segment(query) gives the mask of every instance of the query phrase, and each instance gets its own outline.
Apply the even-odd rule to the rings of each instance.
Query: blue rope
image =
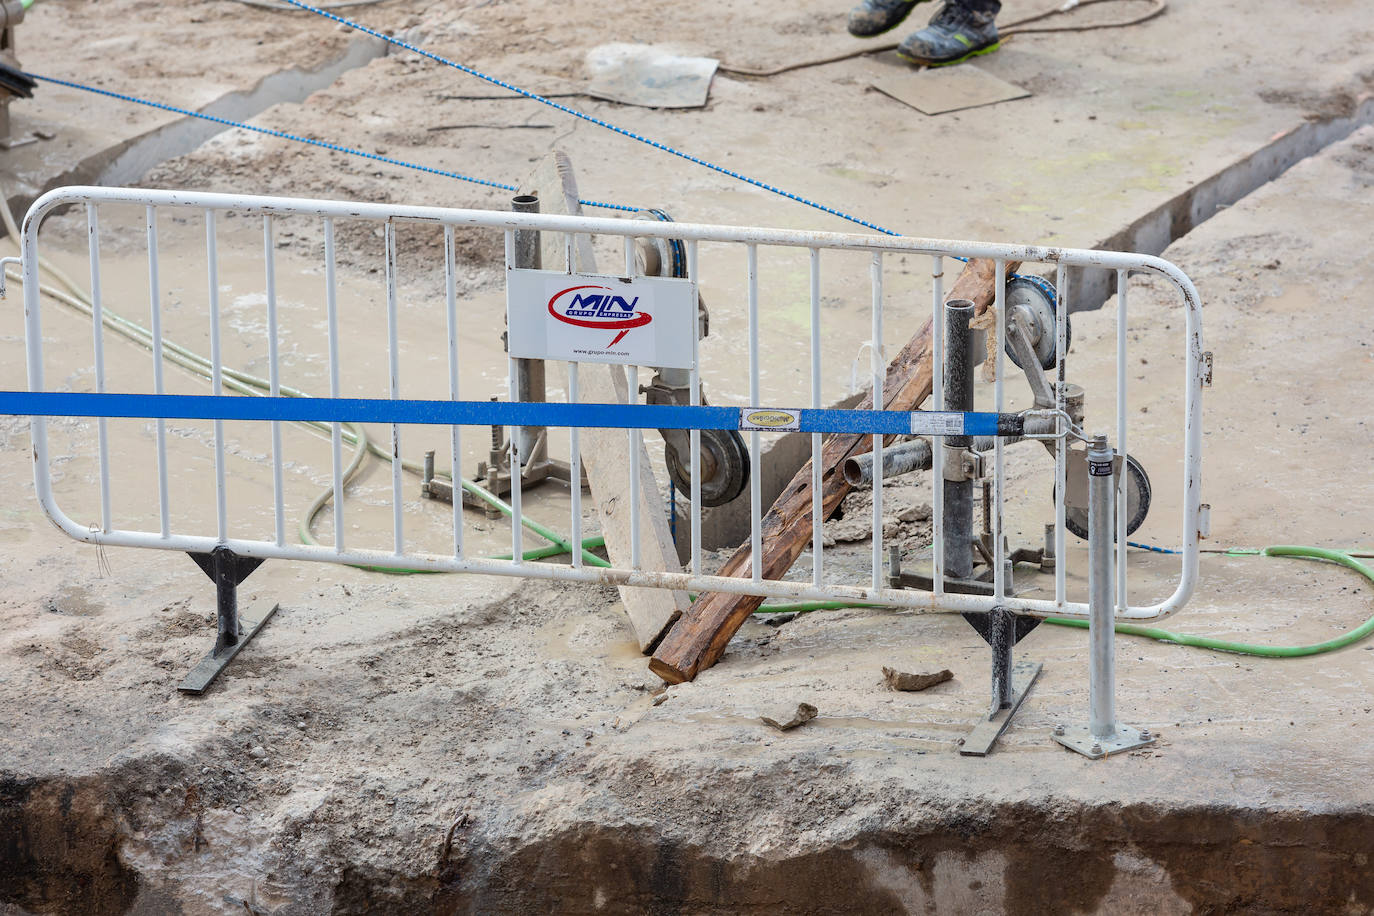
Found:
[[[360,157],[386,164],[398,166],[488,187],[515,192],[519,190],[515,185],[470,176],[447,170],[383,156],[329,142],[256,126],[187,109],[54,77],[28,73],[33,78],[60,85],[211,122]],[[582,199],[582,205],[629,212],[639,212],[642,208]]]
[[[899,236],[899,233],[833,208],[821,204],[679,150],[601,119],[516,86],[500,79],[362,25],[352,20],[297,0],[285,0],[288,4],[324,17],[480,79],[529,99],[540,102],[550,107],[735,179],[884,234]]]
[[[1133,548],[1163,554],[1167,554],[1172,555],[1181,553],[1181,551],[1135,542],[1127,541],[1128,546]]]

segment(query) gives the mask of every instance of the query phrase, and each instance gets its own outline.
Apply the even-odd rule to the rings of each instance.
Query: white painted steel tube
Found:
[[[871,316],[871,331],[872,343],[870,350],[872,385],[872,405],[874,410],[885,410],[884,386],[886,361],[884,357],[883,336],[883,265],[881,252],[873,252],[870,269],[872,293]],[[883,586],[883,533],[882,528],[883,478],[880,473],[873,479],[872,496],[871,579],[874,590]],[[872,452],[876,466],[882,468],[883,448],[883,435],[873,435]]]
[[[1065,409],[1068,286],[1066,265],[1062,262],[1057,266],[1055,287],[1056,303],[1056,375],[1055,390],[1056,408],[1060,413],[1057,423],[1058,438],[1055,445],[1055,510],[1054,555],[1055,604],[1066,609],[1066,571],[1068,560],[1065,549],[1065,502],[1067,491],[1067,454],[1066,423],[1062,415]]]
[[[331,397],[339,398],[341,391],[341,373],[337,301],[335,235],[333,219],[324,219],[324,235],[325,285],[328,344],[329,388]],[[337,551],[345,548],[344,495],[342,445],[342,424],[334,421],[331,426],[332,482],[333,494],[332,507],[334,523],[334,544]]]
[[[156,208],[150,204],[145,210],[151,310],[150,326],[152,339],[154,390],[158,395],[164,393],[162,320],[159,281],[159,256]],[[158,417],[155,422],[160,525],[160,535],[165,540],[170,537],[170,516],[166,440],[166,424],[164,419]]]
[[[456,401],[460,399],[460,360],[457,340],[459,331],[457,308],[455,244],[453,227],[445,226],[445,293],[448,370],[450,398]],[[464,546],[461,426],[454,424],[451,428],[451,458],[450,469],[452,504],[452,530],[454,556],[462,558]]]
[[[207,256],[208,300],[210,332],[212,394],[217,396],[222,394],[223,371],[222,366],[222,339],[220,327],[220,314],[216,225],[215,212],[209,209],[205,212]],[[224,448],[224,421],[217,418],[214,423],[217,533],[221,541],[228,538],[225,453]],[[96,317],[96,325],[100,325],[100,318]]]
[[[1127,290],[1129,271],[1117,270],[1118,308],[1116,334],[1116,412],[1117,424],[1116,435],[1117,447],[1123,456],[1128,456],[1127,368]],[[1118,614],[1128,609],[1127,584],[1128,558],[1127,526],[1129,510],[1129,501],[1127,493],[1128,472],[1123,466],[1123,471],[1117,478],[1116,511],[1116,589],[1115,604]]]
[[[384,227],[385,258],[386,310],[388,353],[389,396],[393,399],[399,398],[399,369],[398,308],[395,224],[388,219]],[[397,556],[404,554],[403,505],[403,475],[400,425],[393,422],[391,429],[392,506],[394,551]]]
[[[269,392],[272,397],[280,396],[279,332],[275,269],[275,252],[272,214],[264,214],[263,219],[264,248],[269,376]],[[279,421],[270,422],[274,500],[274,523],[275,537],[279,545],[285,543],[285,501],[281,425]]]
[[[580,429],[574,426],[570,431],[570,481],[571,511],[571,542],[574,547],[571,556],[571,565],[579,570],[583,564],[581,545],[583,537],[580,437]],[[567,400],[571,405],[579,402],[579,364],[571,361],[567,364],[568,376]]]
[[[749,243],[746,248],[747,262],[748,357],[750,386],[750,407],[760,407],[759,354],[759,308],[757,246]],[[751,577],[756,584],[762,580],[761,505],[760,433],[755,429],[749,433],[751,529],[750,539],[751,549]]]
[[[944,384],[945,351],[943,274],[943,256],[936,255],[932,259],[932,392],[936,410],[944,411],[946,407]],[[932,488],[932,563],[933,595],[940,596],[944,594],[944,524],[943,450],[941,443],[932,441],[932,472],[930,476]]]
[[[86,207],[90,271],[93,330],[93,349],[96,391],[103,394],[106,390],[104,352],[104,325],[100,263],[98,211],[95,205],[88,203]],[[112,520],[107,418],[101,416],[97,420],[100,485],[101,527],[106,533],[112,529]],[[217,435],[217,471],[222,458],[222,438]],[[220,532],[223,537],[223,513],[221,508],[220,519]],[[217,432],[222,428],[222,421],[216,421]],[[220,482],[221,500],[223,488],[222,478]]]
[[[1007,592],[1003,527],[1004,521],[1004,482],[1005,474],[1003,437],[994,437],[994,464],[992,521],[994,573],[994,598],[999,602],[1005,599]],[[995,410],[999,413],[1003,412],[1005,403],[1004,387],[1006,332],[1006,263],[998,259],[995,263],[995,289],[994,304],[996,320],[995,342],[996,346],[994,396]]]
[[[518,452],[517,427],[505,426],[505,433],[508,451],[511,506],[512,565],[519,566],[524,564],[522,543],[523,531],[520,521],[523,517],[523,480],[521,472],[524,457]],[[517,385],[518,365],[516,359],[508,358],[508,400],[513,401],[517,398]],[[504,233],[506,270],[512,270],[515,264],[515,239],[513,230],[508,230]]]
[[[821,376],[822,366],[821,343],[820,280],[820,250],[812,247],[809,251],[810,297],[811,400],[811,407],[818,409],[822,407]],[[812,505],[812,549],[813,559],[812,582],[815,587],[820,589],[823,579],[823,525],[824,521],[821,459],[823,452],[823,435],[814,432],[811,437]]]
[[[691,522],[690,568],[693,575],[700,575],[702,562],[701,527],[702,523],[700,455],[701,443],[700,429],[689,432],[690,457],[689,462],[690,486]],[[701,329],[699,317],[694,315],[692,345],[692,365],[689,376],[689,397],[691,406],[701,406],[700,368],[700,345]],[[686,242],[688,265],[688,275],[694,283],[698,281],[698,243],[694,241]]]

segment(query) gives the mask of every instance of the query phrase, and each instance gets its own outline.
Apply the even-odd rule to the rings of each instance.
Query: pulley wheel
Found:
[[[1127,509],[1126,535],[1134,533],[1144,521],[1148,513],[1152,497],[1150,481],[1142,465],[1133,456],[1127,456],[1125,465]],[[1065,505],[1065,527],[1080,539],[1088,540],[1088,509]],[[1070,451],[1070,460],[1077,458],[1082,461],[1082,451]],[[1116,525],[1113,519],[1113,542],[1116,537]]]
[[[1014,277],[1006,284],[1005,305],[1006,314],[1011,315],[1015,308],[1022,308],[1031,318],[1031,345],[1042,368],[1047,370],[1056,367],[1056,329],[1055,325],[1057,308],[1055,291],[1052,285],[1040,278],[1022,275]],[[1005,347],[1005,352],[1020,369],[1026,369],[1018,361],[1009,340]],[[1065,317],[1066,351],[1071,340],[1071,323],[1067,313]]]
[[[702,505],[709,507],[719,506],[732,501],[740,495],[748,484],[750,471],[749,453],[740,434],[734,430],[702,430],[700,434],[701,454],[700,464]],[[691,495],[690,459],[685,463],[674,448],[665,444],[665,461],[671,480],[679,491]]]
[[[636,255],[643,275],[676,278],[687,278],[686,248],[680,239],[642,238],[636,240]],[[655,209],[645,209],[636,214],[635,218],[663,222],[673,222],[672,218],[663,210]]]

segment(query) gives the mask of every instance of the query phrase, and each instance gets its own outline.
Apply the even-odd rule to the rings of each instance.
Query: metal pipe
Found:
[[[972,544],[973,536],[973,481],[963,473],[962,466],[951,468],[948,464],[949,452],[946,452],[943,487],[944,574],[949,577],[962,579],[971,577],[973,564]],[[974,381],[972,369],[974,364],[973,337],[969,326],[974,314],[974,304],[971,300],[953,299],[946,302],[945,341],[946,357],[944,371],[945,411],[972,411],[974,404]],[[969,436],[948,436],[943,442],[950,451],[966,449],[972,444]]]
[[[545,361],[533,359],[516,359],[513,400],[525,402],[544,402],[546,397]],[[540,230],[534,229],[515,229],[514,234],[514,256],[512,266],[518,269],[542,269]],[[545,433],[545,427],[518,427],[515,432],[517,449],[522,465],[533,455],[538,438]],[[538,213],[541,207],[537,195],[516,195],[512,200],[512,211],[520,213]]]
[[[882,475],[884,479],[917,470],[928,470],[931,466],[933,454],[930,443],[923,439],[917,439],[884,449],[882,457]],[[875,455],[870,452],[851,457],[844,462],[843,471],[846,481],[854,487],[872,484]]]
[[[1090,693],[1090,733],[1093,738],[1103,739],[1112,737],[1116,730],[1114,694],[1113,546],[1112,541],[1114,484],[1113,479],[1114,454],[1108,446],[1106,435],[1098,435],[1090,444],[1087,455],[1089,479],[1089,591]]]

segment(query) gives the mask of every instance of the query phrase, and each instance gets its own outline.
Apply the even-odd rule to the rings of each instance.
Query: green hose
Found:
[[[1143,637],[1186,646],[1267,658],[1292,658],[1322,654],[1352,645],[1374,634],[1374,616],[1358,627],[1328,641],[1311,645],[1287,647],[1243,643],[1178,633],[1162,629],[1118,622],[1113,629],[1120,634]],[[1332,562],[1354,570],[1374,583],[1374,570],[1352,557],[1348,552],[1321,548],[1289,545],[1278,545],[1255,550],[1227,552],[1234,556],[1298,557]],[[802,613],[820,610],[834,610],[852,608],[879,608],[883,605],[838,601],[814,601],[760,606],[756,613],[763,614]],[[1049,617],[1044,619],[1045,623],[1083,629],[1088,629],[1088,621],[1075,619]]]
[[[1304,646],[1269,646],[1215,639],[1125,623],[1117,623],[1114,628],[1117,633],[1148,638],[1188,646],[1268,658],[1290,658],[1317,655],[1346,647],[1362,640],[1374,633],[1374,616],[1361,625],[1331,640]],[[1374,583],[1374,570],[1343,552],[1334,550],[1304,546],[1282,545],[1263,548],[1258,554],[1275,557],[1297,557],[1321,560],[1341,565],[1356,571]],[[1046,623],[1087,629],[1088,621],[1059,618],[1046,618]]]

